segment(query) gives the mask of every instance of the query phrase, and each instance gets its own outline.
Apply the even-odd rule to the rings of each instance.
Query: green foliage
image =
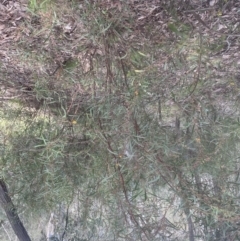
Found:
[[[47,8],[51,2],[50,0],[29,0],[28,6],[29,6],[30,11],[36,12],[40,10],[45,10],[45,12]]]
[[[57,73],[35,80],[32,93],[34,100],[27,96],[28,105],[21,102],[17,104],[9,103],[5,105],[1,113],[4,118],[1,124],[8,127],[2,133],[4,140],[1,145],[1,174],[9,185],[16,201],[21,205],[34,211],[51,210],[59,203],[69,204],[69,221],[66,231],[68,239],[93,240],[186,240],[190,231],[203,240],[217,240],[220,235],[229,239],[238,235],[238,229],[235,224],[240,212],[238,199],[239,191],[239,164],[238,155],[239,127],[237,107],[238,91],[231,75],[226,72],[221,76],[221,65],[215,53],[223,49],[223,37],[202,34],[199,30],[180,18],[177,11],[176,2],[172,1],[150,8],[144,3],[97,1],[83,1],[81,7],[73,12],[81,26],[80,32],[54,34],[62,25],[55,26],[45,42],[52,56],[45,56],[46,60],[54,57],[54,51],[64,53],[62,62],[57,66]],[[43,7],[47,1],[40,2],[30,1],[30,8],[35,10]],[[69,41],[73,44],[71,56],[66,58]],[[64,44],[52,47],[52,42],[58,41],[59,35]],[[39,104],[37,110],[32,110],[31,103],[37,100]],[[191,231],[190,221],[195,226]],[[60,13],[56,10],[56,20]],[[162,20],[163,28],[158,27]],[[71,33],[77,40],[71,39]]]

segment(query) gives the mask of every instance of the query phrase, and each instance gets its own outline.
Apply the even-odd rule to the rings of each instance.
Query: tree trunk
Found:
[[[0,202],[2,207],[6,213],[8,219],[13,229],[19,240],[20,241],[31,241],[31,240],[19,217],[14,206],[10,197],[7,190],[5,182],[1,179],[0,180]]]

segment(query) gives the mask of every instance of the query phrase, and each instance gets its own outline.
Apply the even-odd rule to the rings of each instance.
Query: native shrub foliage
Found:
[[[237,28],[218,30],[219,25],[213,29],[209,29],[210,24],[201,19],[204,6],[185,4],[179,7],[178,1],[164,1],[160,3],[156,1],[115,1],[82,1],[81,4],[71,1],[74,21],[81,23],[75,27],[82,35],[66,30],[62,34],[72,41],[72,56],[64,60],[60,67],[61,73],[35,80],[33,93],[41,104],[37,111],[28,110],[12,102],[4,104],[5,110],[1,112],[3,119],[2,125],[14,127],[2,132],[2,174],[19,203],[35,210],[51,209],[60,203],[66,203],[68,207],[65,236],[74,240],[239,240],[239,159],[238,155],[240,126],[238,116],[239,89],[236,68],[237,63],[227,57],[237,50],[228,45],[227,53],[222,37],[233,35]],[[23,108],[22,112],[14,113],[13,108]],[[67,51],[64,46],[59,44],[62,53]],[[213,21],[206,9],[207,20]],[[218,11],[222,11],[223,5],[219,3]],[[216,12],[216,19],[223,20]],[[229,11],[234,11],[233,5]],[[58,233],[64,232],[59,228]]]

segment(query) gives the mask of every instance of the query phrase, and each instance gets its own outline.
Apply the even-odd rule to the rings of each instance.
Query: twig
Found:
[[[8,237],[10,241],[12,241],[12,240],[8,232],[4,226],[3,222],[1,225]]]
[[[62,234],[61,241],[65,240],[64,239],[64,235],[65,236],[68,225],[69,217],[69,208],[70,204],[67,206],[66,215],[65,222],[66,220],[64,230]]]

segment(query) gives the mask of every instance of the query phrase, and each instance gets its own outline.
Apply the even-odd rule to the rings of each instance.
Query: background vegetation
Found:
[[[207,1],[155,1],[102,1],[49,1],[32,0],[16,2],[6,0],[1,3],[0,42],[3,47],[0,51],[1,124],[1,175],[7,184],[13,200],[33,240],[46,240],[51,234],[60,240],[157,240],[207,240],[240,240],[239,227],[240,212],[239,191],[239,135],[240,131],[239,116],[239,36],[240,3],[231,0]],[[1,240],[15,240],[7,220],[2,212]]]

